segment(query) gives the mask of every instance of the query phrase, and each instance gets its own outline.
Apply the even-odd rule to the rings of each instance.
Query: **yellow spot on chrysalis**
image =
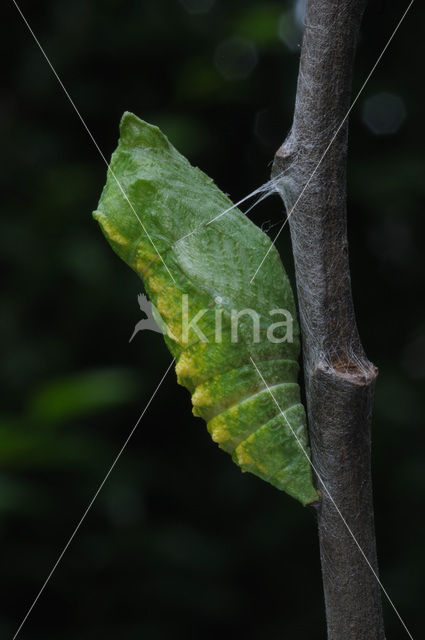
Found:
[[[148,257],[144,257],[138,256],[131,265],[138,275],[144,280],[150,277],[152,272],[152,266],[156,263]]]
[[[241,443],[235,450],[236,455],[238,464],[241,466],[253,464],[254,462],[252,458],[244,447]]]
[[[118,232],[102,214],[97,216],[97,217],[102,227],[109,239],[118,244],[125,246],[128,244],[128,240]]]
[[[238,464],[242,467],[248,465],[254,465],[258,471],[264,474],[267,474],[267,468],[256,460],[253,459],[247,450],[244,442],[239,444],[235,451],[237,459]],[[251,437],[247,440],[251,439]]]
[[[180,357],[175,368],[177,375],[179,383],[180,383],[182,377],[189,377],[189,378],[197,376],[197,370],[195,365],[191,357],[187,354],[183,353]]]
[[[230,439],[230,435],[226,427],[225,421],[222,421],[216,418],[214,421],[214,425],[209,424],[209,430],[213,441],[217,443],[221,443],[226,441]]]
[[[161,293],[168,285],[169,287],[169,282],[166,282],[163,278],[156,276],[152,276],[148,279],[147,283],[151,291],[156,294]]]
[[[141,241],[136,250],[134,259],[131,265],[137,273],[145,279],[150,277],[151,269],[157,262],[160,259],[158,254],[150,243],[148,245],[146,241]]]
[[[198,406],[203,406],[210,405],[213,400],[211,396],[210,392],[205,386],[199,385],[196,389],[192,396],[192,401],[193,405]]]

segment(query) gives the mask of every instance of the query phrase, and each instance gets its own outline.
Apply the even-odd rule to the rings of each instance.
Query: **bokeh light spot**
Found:
[[[214,62],[216,67],[223,77],[229,80],[237,80],[246,78],[253,70],[257,64],[258,58],[256,49],[251,41],[237,37],[232,37],[222,42],[217,46],[214,57]]]
[[[362,118],[364,123],[373,134],[380,136],[396,134],[406,117],[406,109],[403,100],[397,95],[387,92],[380,92],[363,101]]]

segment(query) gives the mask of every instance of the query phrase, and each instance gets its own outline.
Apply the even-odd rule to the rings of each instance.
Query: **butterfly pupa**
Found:
[[[249,471],[305,504],[316,502],[318,495],[312,481],[305,415],[298,384],[299,331],[292,290],[278,253],[267,236],[235,207],[217,219],[220,213],[232,207],[231,200],[200,170],[192,166],[173,146],[158,128],[141,120],[131,113],[125,113],[121,122],[118,146],[112,156],[106,184],[94,215],[115,252],[142,278],[146,292],[168,329],[163,338],[176,361],[177,380],[191,392],[194,415],[205,419],[210,436],[245,471]],[[268,255],[260,276],[250,281],[266,251]],[[289,316],[292,320],[291,331],[287,332]],[[280,323],[276,318],[281,311]]]

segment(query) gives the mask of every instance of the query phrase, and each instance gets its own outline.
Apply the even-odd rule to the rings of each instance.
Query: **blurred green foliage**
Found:
[[[12,636],[170,361],[160,335],[140,333],[131,344],[127,342],[140,315],[136,299],[142,285],[109,249],[91,217],[105,179],[105,166],[11,2],[5,5],[2,42],[3,78],[0,125],[5,161],[0,177],[4,200],[0,249],[4,278],[1,318],[0,517],[3,555],[0,636]],[[316,531],[313,514],[253,477],[243,476],[211,442],[202,422],[191,416],[189,397],[170,373],[22,631],[22,638],[38,640],[86,638],[212,638],[226,631],[243,638],[324,638],[325,629]],[[242,0],[121,1],[45,0],[20,5],[107,158],[116,145],[119,118],[126,108],[162,128],[176,146],[236,200],[268,179],[272,156],[291,126],[301,34],[297,3]],[[425,340],[423,231],[424,227],[423,89],[417,76],[422,37],[416,2],[351,116],[349,171],[349,230],[353,288],[359,326],[369,356],[379,367],[373,438],[376,520],[382,580],[415,636],[419,634],[425,568],[423,502]],[[371,1],[365,20],[355,68],[354,89],[358,90],[401,15],[399,2]],[[251,212],[252,219],[273,233],[283,214],[279,199],[273,196]],[[392,610],[385,604],[388,638],[406,637]],[[292,271],[288,233],[278,244],[285,264]],[[386,104],[381,93],[397,96]]]

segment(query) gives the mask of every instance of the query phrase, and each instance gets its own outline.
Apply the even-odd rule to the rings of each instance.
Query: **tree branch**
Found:
[[[380,589],[376,579],[331,500],[331,495],[372,567],[377,573],[370,462],[370,426],[376,370],[366,357],[357,331],[351,292],[346,226],[346,186],[347,120],[322,160],[322,156],[349,109],[352,71],[357,38],[366,0],[308,0],[293,123],[290,134],[275,156],[272,175],[280,176],[278,189],[289,213],[307,182],[311,180],[289,218],[295,265],[303,346],[304,369],[313,464],[329,492],[317,481],[323,497],[317,509],[321,558],[329,640],[381,640],[385,638],[382,619]]]

